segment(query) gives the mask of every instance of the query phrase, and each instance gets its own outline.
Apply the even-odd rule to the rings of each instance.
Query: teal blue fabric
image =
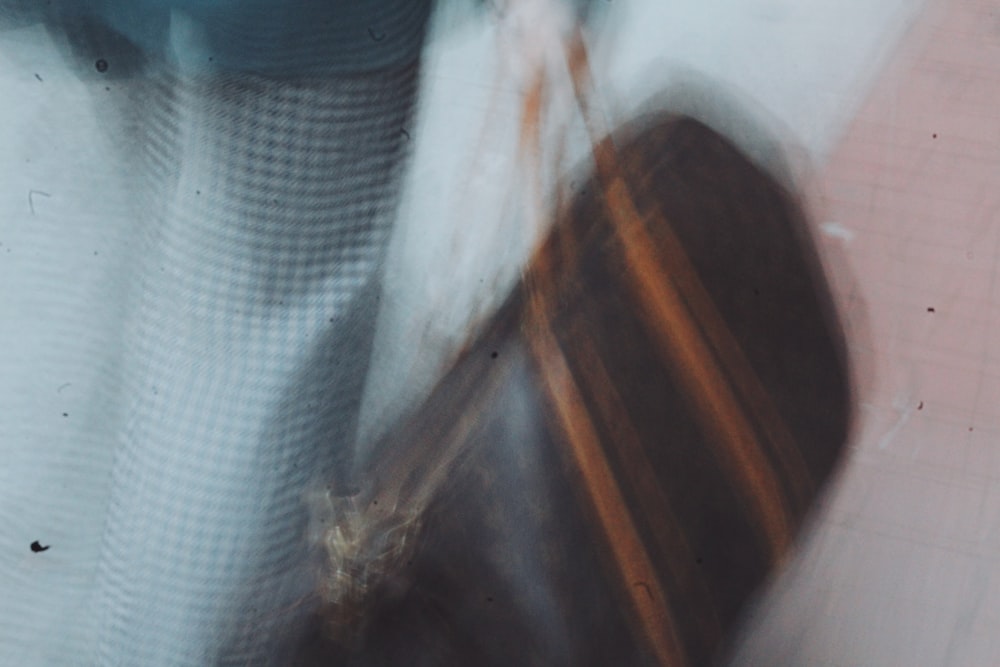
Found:
[[[82,22],[114,31],[149,59],[178,58],[196,68],[250,72],[278,76],[307,76],[335,72],[358,72],[396,66],[413,60],[424,37],[423,28],[434,5],[449,2],[466,4],[489,12],[494,6],[492,0],[289,0],[55,0],[43,4],[28,0],[0,0],[0,20],[14,16],[21,20],[44,19],[70,25]],[[572,7],[575,14],[585,21],[600,16],[607,8],[603,0],[557,0]],[[178,44],[170,42],[170,26],[186,22],[197,34],[197,39]]]
[[[189,0],[61,0],[41,11],[56,20],[69,23],[86,21],[108,27],[128,40],[140,51],[152,58],[180,58],[187,64],[207,69],[241,71],[277,76],[310,76],[334,72],[358,72],[396,66],[415,59],[423,38],[423,29],[431,9],[431,0],[359,0],[348,2],[324,0],[222,0],[214,2]],[[171,42],[170,27],[184,23],[196,38],[182,43]]]

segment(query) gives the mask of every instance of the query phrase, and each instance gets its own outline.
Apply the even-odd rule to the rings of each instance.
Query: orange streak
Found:
[[[702,427],[726,445],[731,471],[742,482],[743,491],[765,529],[776,562],[782,558],[791,541],[791,521],[776,478],[755,435],[752,424],[739,405],[711,351],[701,338],[695,316],[734,375],[734,381],[752,406],[792,483],[797,500],[804,503],[812,486],[811,476],[782,420],[696,275],[669,224],[663,219],[654,220],[664,237],[668,262],[660,261],[627,185],[622,179],[613,141],[602,136],[595,119],[584,104],[590,85],[587,51],[579,30],[567,50],[567,62],[585,121],[591,135],[598,179],[603,183],[609,215],[625,250],[625,261],[635,295],[652,310],[645,315],[670,358],[681,367],[680,378],[700,409]],[[694,312],[690,314],[685,306],[685,298]],[[684,285],[684,299],[677,289]]]
[[[637,298],[648,307],[643,314],[660,341],[660,348],[680,371],[677,375],[701,412],[701,426],[709,432],[710,440],[721,444],[717,451],[723,463],[729,466],[730,474],[742,484],[744,496],[761,522],[771,547],[774,560],[779,561],[791,542],[791,526],[777,480],[748,421],[694,322],[687,311],[675,284],[655,255],[653,241],[642,227],[638,213],[622,179],[616,176],[606,189],[607,202],[624,249],[628,276]]]
[[[563,355],[546,324],[540,302],[541,297],[536,294],[530,303],[533,335],[528,336],[542,369],[541,376],[569,445],[572,457],[584,480],[584,485],[624,582],[624,586],[658,662],[665,667],[683,667],[689,663],[664,592],[603,451],[578,389]]]
[[[629,417],[625,404],[598,352],[585,334],[574,333],[574,345],[581,351],[582,361],[579,368],[584,384],[594,389],[597,394],[594,398],[601,421],[614,430],[613,436],[616,446],[621,453],[620,460],[624,473],[638,492],[640,505],[647,516],[656,517],[652,538],[666,556],[665,564],[676,582],[697,587],[702,600],[709,600],[711,596],[701,573],[696,570],[694,554],[679,520],[673,511],[643,446],[642,438]],[[714,638],[722,634],[720,621],[709,604],[699,609],[699,624],[705,633]]]

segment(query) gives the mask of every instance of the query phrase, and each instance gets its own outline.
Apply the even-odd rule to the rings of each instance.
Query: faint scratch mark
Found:
[[[374,41],[379,42],[385,38],[386,34],[383,32],[378,34],[369,26],[368,31],[370,36]]]
[[[635,587],[640,587],[644,589],[650,600],[654,600],[653,595],[648,584],[645,582],[639,581],[634,584]]]
[[[29,190],[28,197],[29,207],[32,215],[35,215],[35,210],[33,202],[33,197],[36,195],[43,196],[49,198],[52,196],[49,193],[37,190]]]
[[[57,393],[61,393],[63,389],[68,388],[66,387],[72,386],[72,383],[64,383],[64,384],[59,387],[58,386]]]
[[[901,401],[894,401],[894,407],[900,415],[897,421],[883,436],[878,443],[878,449],[883,451],[895,438],[899,432],[912,415],[914,411],[912,407],[903,411],[902,406],[906,403]]]
[[[825,235],[830,237],[839,239],[847,243],[853,240],[856,236],[856,232],[836,222],[827,222],[820,225],[821,232]]]

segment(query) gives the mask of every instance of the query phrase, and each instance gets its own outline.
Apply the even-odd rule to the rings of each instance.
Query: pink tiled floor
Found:
[[[762,603],[733,665],[930,666],[1000,665],[1000,275],[1000,3],[952,0],[931,4],[860,111],[820,176],[820,216],[855,232],[850,240],[825,235],[820,241],[836,261],[831,266],[859,370],[858,423],[849,462],[797,560]]]

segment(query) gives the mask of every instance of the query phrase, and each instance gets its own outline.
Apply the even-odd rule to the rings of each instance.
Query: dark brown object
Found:
[[[784,558],[824,481],[830,476],[848,435],[850,394],[842,336],[799,206],[792,195],[714,131],[693,119],[661,116],[632,131],[615,150],[609,140],[597,148],[598,174],[558,222],[513,295],[419,411],[381,445],[362,493],[344,503],[328,581],[325,627],[335,640],[316,638],[302,651],[323,665],[710,665],[716,659],[748,598]]]

